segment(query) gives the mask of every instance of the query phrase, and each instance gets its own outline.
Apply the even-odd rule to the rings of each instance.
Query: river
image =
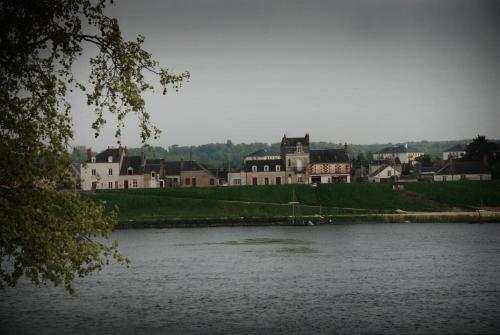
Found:
[[[128,334],[326,334],[404,333],[431,334],[453,333],[486,334],[500,334],[500,224],[354,224],[310,227],[249,227],[146,230],[122,230],[114,233],[112,237],[121,241],[121,251],[132,260],[130,268],[115,264],[110,265],[100,272],[76,281],[79,297],[71,297],[61,288],[55,288],[49,285],[37,287],[23,279],[16,288],[0,290],[0,334],[103,334],[107,333]]]

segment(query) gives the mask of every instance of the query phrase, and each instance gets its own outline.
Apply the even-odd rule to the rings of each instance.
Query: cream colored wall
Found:
[[[124,188],[124,184],[125,180],[128,180],[128,187],[129,189],[140,188],[145,188],[144,177],[144,175],[120,175],[119,180],[119,188],[122,189]],[[137,180],[137,187],[133,187],[133,180]]]
[[[446,175],[446,181],[458,181],[463,179],[462,176],[463,176],[468,180],[477,180],[475,181],[484,180],[491,180],[491,174],[471,174],[461,175],[457,174],[455,175]],[[435,175],[434,177],[434,181],[444,181],[443,179],[443,175]]]
[[[199,170],[201,171],[182,171],[180,176],[181,182],[181,186],[184,187],[193,187],[192,182],[188,185],[186,185],[186,178],[196,178],[196,187],[213,187],[217,186],[217,178],[209,173],[203,170]],[[212,179],[214,180],[214,184],[212,186],[210,183],[211,178]]]
[[[247,172],[246,175],[246,185],[253,185],[253,178],[257,178],[257,185],[265,185],[265,177],[269,178],[269,185],[273,185],[276,184],[276,177],[281,177],[281,184],[285,184],[286,183],[285,178],[285,172],[283,171],[278,172],[272,171],[268,171],[270,172]]]
[[[246,185],[246,172],[242,171],[238,172],[232,172],[228,173],[228,185],[231,186],[239,186]],[[234,179],[240,179],[241,182],[240,185],[238,185],[234,183]]]
[[[97,189],[109,189],[108,185],[109,181],[113,183],[113,188],[115,188],[115,183],[119,178],[119,163],[85,163],[80,165],[80,175],[82,180],[81,184],[82,190],[91,190],[93,181],[97,183]],[[108,172],[109,169],[113,169],[113,175],[110,176]],[[92,174],[92,169],[96,169],[96,174],[94,177]]]

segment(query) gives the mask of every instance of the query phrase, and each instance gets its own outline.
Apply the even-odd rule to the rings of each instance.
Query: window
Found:
[[[297,178],[297,182],[299,183],[303,183],[303,177],[302,176],[298,176]]]
[[[185,178],[185,185],[190,185],[190,178]]]
[[[113,157],[112,156],[108,156],[108,162],[111,163],[113,162]]]
[[[257,172],[257,166],[253,165],[255,166],[252,166],[252,172]]]
[[[265,186],[266,185],[269,185],[269,179],[267,176],[264,181]]]
[[[282,171],[281,170],[281,169],[280,165],[276,165],[275,167],[275,171],[278,172]]]
[[[96,158],[95,157],[91,157],[91,162],[94,163],[96,162]]]
[[[241,185],[241,179],[236,178],[234,179],[233,180],[233,184],[236,185]]]
[[[132,167],[128,167],[127,171],[127,175],[133,175],[133,168]]]
[[[390,170],[387,171],[387,176],[390,177],[392,176],[392,171]]]
[[[133,188],[137,188],[138,186],[137,179],[133,179],[132,186]]]
[[[258,183],[257,182],[257,178],[255,177],[253,178],[252,179],[252,185],[257,185]]]
[[[264,171],[267,172],[269,171],[269,166],[267,165],[264,166]]]
[[[111,189],[113,188],[113,183],[112,182],[108,182],[108,188]]]
[[[151,172],[151,177],[154,178],[155,178],[155,172],[153,172],[155,171]]]
[[[96,174],[96,169],[92,169],[91,172],[91,173],[94,177]]]
[[[210,185],[215,185],[215,181],[212,177],[210,180]]]
[[[281,177],[276,177],[276,182],[274,182],[278,185],[282,184],[281,183]]]
[[[447,181],[447,176],[442,176],[442,181],[446,181],[445,182]]]
[[[302,143],[298,142],[300,143],[297,143],[296,150],[297,153],[303,153],[303,147]]]
[[[288,159],[288,167],[291,167],[291,161],[292,160]]]
[[[108,175],[112,176],[113,174],[113,170],[114,169],[110,168],[108,170]]]

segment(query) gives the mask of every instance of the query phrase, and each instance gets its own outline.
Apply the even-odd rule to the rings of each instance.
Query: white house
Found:
[[[393,166],[389,164],[383,164],[377,169],[371,173],[369,174],[368,179],[369,182],[379,182],[388,180],[394,177],[399,177],[402,173],[399,171]]]
[[[397,146],[383,148],[383,149],[376,153],[375,153],[373,158],[376,160],[385,160],[390,159],[395,161],[397,163],[406,164],[410,163],[411,165],[417,157],[424,155],[424,153],[417,149],[409,147],[406,143],[405,145],[401,145]]]
[[[80,165],[80,170],[81,186],[82,190],[103,189],[108,189],[119,188],[118,183],[119,179],[121,162],[126,153],[127,149],[122,147],[117,148],[109,148],[94,156],[89,157],[89,161]]]
[[[455,181],[467,179],[468,180],[492,180],[491,170],[481,162],[471,161],[457,161],[451,158],[444,166],[435,173],[434,177],[434,181]]]
[[[462,144],[458,144],[448,149],[443,152],[443,160],[447,160],[451,158],[454,159],[458,159],[463,157],[466,153],[466,145]]]

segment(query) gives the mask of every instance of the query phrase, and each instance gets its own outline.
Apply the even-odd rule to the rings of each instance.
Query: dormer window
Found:
[[[127,171],[127,175],[133,175],[133,168],[132,167],[128,167]]]
[[[255,166],[252,166],[252,172],[257,172],[257,166],[253,165]]]
[[[264,166],[264,171],[267,172],[269,171],[269,166],[267,165]]]
[[[112,156],[108,156],[108,162],[111,163],[113,162],[113,157]]]
[[[276,165],[275,167],[275,171],[278,172],[282,171],[281,170],[281,169],[280,165]]]
[[[91,158],[91,162],[94,163],[96,162],[96,157],[94,156],[92,157]]]
[[[153,172],[155,171],[151,172],[151,177],[154,178],[155,178],[155,172]]]
[[[303,147],[302,143],[298,142],[300,143],[297,143],[296,148],[296,152],[299,153],[303,153]]]

